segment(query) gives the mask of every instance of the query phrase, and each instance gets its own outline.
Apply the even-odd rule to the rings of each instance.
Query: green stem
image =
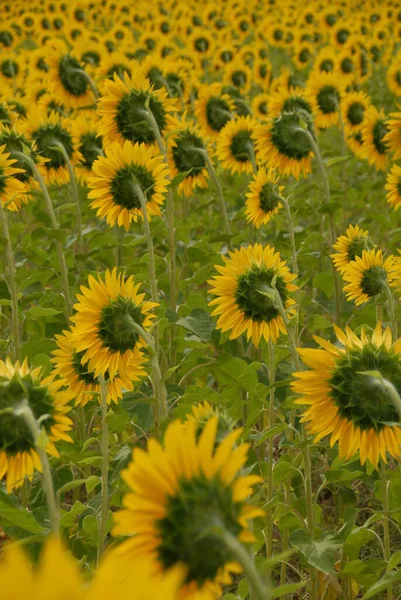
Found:
[[[345,159],[342,164],[342,168],[343,200],[343,229],[345,230],[347,222],[347,185],[348,181],[347,170],[347,162]],[[342,116],[342,112],[339,104],[337,107],[339,118],[340,129],[342,141],[342,155],[344,158],[347,154],[347,145],[345,133],[344,121]]]
[[[212,162],[206,150],[198,149],[204,157],[207,165],[208,171],[214,183],[218,193],[218,198],[221,212],[223,219],[224,228],[226,233],[231,234],[231,230],[224,196],[220,180],[217,176]]]
[[[285,209],[288,229],[290,234],[291,245],[292,253],[292,270],[294,274],[298,275],[298,269],[297,254],[295,238],[295,234],[294,223],[292,217],[290,206],[288,199],[284,198],[285,197],[280,197],[280,201],[281,201]]]
[[[388,562],[391,556],[391,549],[389,519],[389,483],[386,476],[386,466],[383,460],[381,463],[380,472],[382,488],[383,520],[384,545],[385,553],[385,559],[388,567]],[[393,598],[392,587],[391,583],[387,588],[387,600],[392,600]]]
[[[96,86],[94,82],[88,73],[83,69],[71,69],[71,72],[75,71],[76,73],[80,73],[85,79],[89,85],[94,96],[94,97],[96,101],[99,97],[99,93]]]
[[[0,218],[3,235],[6,240],[5,253],[5,257],[6,261],[3,265],[3,271],[6,272],[6,266],[7,268],[7,281],[10,293],[11,301],[12,325],[14,348],[14,357],[15,361],[19,361],[21,358],[21,330],[19,322],[18,299],[18,290],[16,280],[16,269],[8,222],[8,217],[7,212],[4,208],[2,201],[0,199]]]
[[[375,383],[384,387],[390,398],[394,406],[397,411],[400,422],[401,420],[401,399],[395,386],[388,380],[380,377],[374,379]]]
[[[149,262],[149,272],[151,289],[152,299],[153,302],[159,302],[159,295],[156,275],[155,260],[154,246],[149,224],[149,220],[146,205],[146,201],[141,188],[136,182],[133,182],[133,188],[140,201],[142,213],[145,235],[148,250]]]
[[[59,511],[54,490],[50,467],[47,455],[44,448],[46,444],[43,441],[43,437],[47,440],[39,426],[31,409],[27,400],[23,400],[19,406],[15,411],[16,415],[22,418],[30,431],[42,466],[42,476],[41,480],[43,489],[47,502],[52,533],[57,536],[59,535]]]
[[[395,311],[394,299],[392,291],[387,281],[386,280],[385,286],[385,290],[387,302],[388,311],[390,319],[392,326],[393,340],[396,341],[398,337],[398,324]]]
[[[227,548],[234,557],[242,566],[252,588],[254,598],[261,600],[271,600],[271,595],[267,586],[256,569],[255,564],[250,555],[236,537],[224,528],[219,528],[219,535],[225,544]]]
[[[107,533],[107,525],[109,505],[109,489],[108,482],[109,460],[108,426],[107,419],[108,408],[107,399],[107,386],[104,377],[100,375],[99,379],[100,389],[100,401],[102,418],[101,425],[102,429],[101,434],[101,450],[102,456],[101,479],[101,503],[100,512],[99,535],[98,558],[98,563],[102,557],[105,547],[105,540]]]
[[[84,250],[83,249],[82,224],[82,216],[80,203],[78,189],[74,169],[65,148],[62,143],[58,142],[53,143],[58,147],[66,163],[70,178],[70,184],[72,195],[74,199],[76,207],[77,241],[78,239],[78,252],[82,255]]]
[[[269,402],[268,425],[270,431],[274,426],[275,420],[275,389],[274,385],[275,381],[275,374],[274,345],[270,340],[268,348],[269,352],[269,362],[268,366],[270,390],[269,395]],[[268,462],[267,485],[267,502],[270,503],[273,499],[274,492],[273,479],[274,455],[274,441],[273,436],[270,436],[268,443]],[[266,550],[267,558],[271,557],[273,553],[273,510],[269,508],[267,517],[268,519],[267,531]]]

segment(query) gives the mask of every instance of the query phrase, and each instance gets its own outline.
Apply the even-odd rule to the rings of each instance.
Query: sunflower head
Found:
[[[185,177],[178,187],[178,191],[189,197],[193,192],[196,187],[207,187],[207,180],[208,176],[207,163],[205,155],[207,151],[206,146],[197,127],[187,123],[183,123],[180,129],[169,136],[167,157],[172,177],[186,173]]]
[[[300,357],[311,370],[293,374],[298,380],[292,384],[292,388],[303,396],[295,402],[309,406],[302,419],[308,423],[310,432],[315,435],[316,442],[329,434],[331,447],[338,441],[340,457],[349,459],[359,450],[362,465],[368,458],[372,465],[377,466],[380,457],[386,462],[386,451],[396,458],[400,458],[401,430],[398,424],[398,415],[385,382],[390,382],[401,395],[401,362],[400,358],[401,340],[397,340],[393,345],[390,329],[383,330],[379,322],[371,336],[367,335],[363,328],[358,338],[348,326],[345,332],[335,327],[335,331],[341,346],[334,345],[318,337],[314,338],[321,347],[317,349],[298,349]]]
[[[271,219],[279,210],[282,206],[281,200],[284,187],[278,184],[278,174],[273,170],[267,170],[262,167],[258,171],[253,180],[249,185],[249,190],[246,196],[246,213],[247,221],[252,223],[257,228],[268,223]]]
[[[132,462],[122,475],[130,490],[126,498],[124,509],[115,514],[114,535],[136,535],[122,544],[118,551],[122,557],[133,560],[145,555],[149,563],[154,564],[154,573],[162,573],[176,565],[183,565],[186,570],[186,578],[178,597],[188,599],[200,594],[210,597],[220,597],[223,585],[231,583],[230,573],[241,571],[219,533],[223,528],[245,543],[254,539],[249,529],[249,518],[263,514],[261,510],[250,506],[245,502],[252,486],[260,480],[255,475],[239,476],[239,471],[246,461],[247,444],[234,445],[241,433],[238,429],[230,433],[221,443],[216,446],[218,419],[213,416],[206,424],[198,440],[195,421],[184,423],[175,420],[167,427],[163,446],[155,440],[150,440],[147,452],[138,448],[134,449]],[[142,510],[152,498],[152,510]],[[177,457],[186,455],[185,462]],[[155,473],[155,477],[149,478],[149,472]]]
[[[401,206],[401,167],[396,164],[393,164],[392,168],[387,177],[387,180],[385,188],[387,190],[387,194],[386,198],[389,204],[396,210]]]
[[[385,292],[387,286],[393,282],[394,257],[390,255],[387,259],[384,259],[381,250],[362,250],[362,257],[356,256],[354,260],[350,262],[343,274],[343,280],[349,283],[343,288],[349,301],[354,301],[357,306],[366,302],[371,298]]]
[[[240,117],[227,123],[227,124],[220,132],[217,144],[217,155],[223,167],[229,169],[233,173],[239,172],[240,173],[246,172],[251,173],[256,162],[255,153],[255,130],[258,123],[252,118],[248,116],[246,117]]]
[[[361,229],[357,224],[356,226],[350,225],[347,230],[345,235],[339,237],[333,247],[336,252],[337,253],[330,255],[336,268],[340,273],[345,273],[350,262],[355,261],[356,257],[361,257],[364,250],[371,251],[375,246],[367,231]]]
[[[218,425],[216,435],[216,444],[220,443],[227,435],[230,432],[234,429],[235,424],[232,418],[223,410],[212,406],[206,401],[193,405],[191,413],[187,414],[186,419],[187,422],[191,421],[195,421],[196,425],[196,435],[198,439],[203,431],[209,420],[213,417],[218,418]]]

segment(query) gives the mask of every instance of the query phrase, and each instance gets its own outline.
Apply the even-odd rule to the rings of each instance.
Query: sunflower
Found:
[[[196,426],[196,434],[197,440],[206,426],[208,422],[212,417],[216,417],[218,420],[218,424],[215,442],[215,447],[234,429],[235,423],[227,412],[218,407],[214,407],[206,401],[191,405],[191,412],[185,415],[185,421],[194,421]]]
[[[252,67],[253,80],[258,86],[264,90],[266,90],[269,88],[272,77],[272,68],[271,64],[268,60],[256,59]]]
[[[106,218],[106,222],[111,226],[117,223],[128,231],[131,221],[137,222],[139,217],[142,217],[142,210],[137,188],[138,185],[145,199],[148,216],[156,215],[160,216],[160,207],[163,203],[166,187],[170,183],[166,178],[168,170],[160,154],[155,154],[155,150],[145,144],[135,144],[127,141],[122,145],[116,142],[106,148],[106,157],[100,156],[93,162],[92,169],[95,176],[88,178],[88,184],[91,189],[87,197],[93,200],[91,207],[97,210],[97,217]]]
[[[270,95],[268,106],[269,117],[277,117],[283,112],[292,112],[301,110],[312,115],[312,107],[306,98],[305,94],[301,88],[289,89],[282,87],[280,89]]]
[[[385,125],[387,131],[382,139],[385,145],[386,144],[389,151],[394,153],[393,159],[397,160],[401,158],[401,112],[397,112],[393,113],[390,113],[388,120],[386,120]]]
[[[9,493],[15,488],[21,487],[26,476],[31,481],[35,469],[41,471],[41,466],[32,435],[22,419],[13,412],[6,412],[11,409],[17,409],[21,402],[26,399],[36,419],[41,419],[41,425],[45,430],[49,441],[46,446],[46,451],[53,456],[59,456],[54,443],[60,440],[72,441],[66,432],[72,428],[72,421],[65,415],[71,410],[67,403],[73,398],[70,392],[60,391],[62,383],[55,380],[53,374],[42,380],[40,368],[31,370],[28,366],[27,359],[21,364],[17,361],[14,366],[8,358],[5,362],[0,359],[0,379],[2,387],[0,406],[2,413],[0,421],[0,480],[6,475],[7,483],[7,489]]]
[[[332,127],[338,123],[338,111],[341,103],[345,88],[345,83],[334,73],[312,73],[307,81],[306,96],[312,106],[313,111],[315,118],[315,126],[321,129]]]
[[[351,85],[357,77],[358,73],[358,57],[352,53],[348,47],[342,50],[337,56],[337,62],[335,72],[340,79],[347,85]]]
[[[0,58],[0,81],[2,86],[12,84],[14,87],[18,87],[22,83],[24,75],[24,68],[22,56],[12,52],[2,51]]]
[[[345,235],[339,237],[333,247],[333,249],[337,252],[331,255],[335,268],[341,273],[345,273],[351,261],[355,261],[356,257],[361,257],[364,250],[368,251],[372,250],[375,246],[367,230],[363,230],[357,225],[350,225],[347,230]]]
[[[361,130],[356,132],[357,133],[353,133],[347,136],[347,145],[355,156],[361,159],[365,159],[366,155],[364,143]]]
[[[252,72],[251,68],[246,65],[240,59],[236,59],[225,66],[223,77],[223,83],[227,86],[232,86],[237,89],[241,93],[245,93],[249,91],[251,87],[252,83]]]
[[[327,73],[334,72],[336,67],[337,61],[337,54],[333,47],[330,46],[322,48],[316,56],[313,66],[313,71],[319,73]]]
[[[139,325],[147,331],[155,317],[150,311],[157,306],[156,302],[144,301],[145,293],[139,293],[140,284],[135,284],[133,276],[125,278],[125,274],[118,274],[115,267],[112,272],[107,269],[104,280],[99,274],[97,281],[91,274],[88,279],[89,287],[80,286],[82,294],[77,296],[78,301],[74,306],[76,313],[71,319],[75,325],[72,341],[77,353],[85,352],[80,360],[82,365],[88,364],[88,370],[94,372],[94,377],[108,373],[109,379],[114,379],[117,375],[121,378],[130,377],[135,380],[137,374],[142,375],[142,367],[138,368],[135,362],[136,348],[141,349],[145,343],[134,325]]]
[[[62,144],[72,164],[79,162],[81,158],[74,144],[70,119],[61,117],[57,112],[53,111],[48,115],[41,107],[34,112],[30,112],[30,117],[21,128],[23,132],[28,134],[34,143],[38,154],[47,160],[43,164],[45,172],[45,181],[49,184],[56,183],[61,184],[68,183],[70,176],[64,156],[55,146],[58,144]]]
[[[175,122],[170,114],[175,108],[175,100],[168,98],[166,89],[155,90],[140,70],[135,70],[132,79],[126,72],[121,80],[115,73],[113,81],[105,81],[105,95],[99,99],[98,112],[102,118],[100,124],[100,131],[106,142],[118,141],[122,143],[126,141],[156,145],[156,137],[146,118],[146,112],[151,111],[162,136]]]
[[[343,280],[350,283],[343,288],[349,301],[354,300],[356,307],[366,302],[371,298],[385,291],[387,285],[391,285],[393,281],[393,274],[394,258],[391,254],[385,261],[381,250],[373,250],[363,250],[361,257],[356,255],[354,260],[350,262],[346,270],[343,274]]]
[[[388,192],[386,198],[387,202],[396,210],[400,209],[401,203],[401,167],[395,164],[394,164],[391,169],[387,176],[385,188]]]
[[[71,130],[73,137],[73,142],[82,158],[82,159],[77,165],[75,170],[77,178],[82,184],[87,184],[88,176],[93,175],[92,167],[94,162],[98,157],[103,155],[102,137],[98,134],[99,118],[93,111],[89,111],[74,118],[71,123]]]
[[[252,173],[256,163],[255,154],[255,141],[256,143],[255,131],[258,122],[249,116],[245,117],[240,117],[227,123],[220,133],[217,142],[216,154],[223,167],[231,171],[231,173]]]
[[[149,440],[147,452],[139,448],[133,449],[133,460],[121,475],[131,491],[123,499],[124,508],[114,514],[115,524],[113,535],[130,535],[130,539],[122,543],[116,550],[123,563],[130,564],[142,559],[152,566],[156,577],[171,567],[181,564],[186,570],[186,578],[176,597],[180,600],[195,598],[202,600],[220,597],[224,586],[232,583],[231,573],[238,573],[242,570],[218,534],[214,534],[213,527],[217,522],[242,542],[248,543],[255,539],[249,528],[249,520],[264,513],[259,508],[249,505],[246,501],[254,485],[261,480],[257,475],[238,475],[247,458],[248,444],[234,445],[243,431],[239,428],[232,432],[216,447],[215,443],[219,418],[213,416],[206,424],[198,439],[196,433],[196,424],[193,420],[183,424],[179,421],[170,422],[165,434],[163,447],[156,439]]]
[[[347,135],[361,130],[362,126],[363,126],[367,110],[371,105],[369,97],[363,91],[358,91],[354,92],[350,92],[344,95],[341,107],[343,120],[346,134]]]
[[[383,330],[379,322],[372,335],[368,336],[362,327],[360,338],[356,336],[348,326],[345,333],[335,326],[336,335],[342,347],[334,345],[316,336],[315,340],[322,347],[318,349],[298,349],[303,362],[312,370],[294,373],[298,380],[292,384],[293,391],[303,395],[295,403],[309,405],[301,420],[309,424],[309,430],[317,442],[327,435],[330,435],[330,446],[339,441],[339,454],[341,458],[349,459],[359,450],[361,463],[365,464],[367,459],[376,468],[380,457],[386,462],[386,452],[397,459],[401,458],[401,428],[397,425],[399,418],[390,396],[380,379],[375,378],[372,372],[376,372],[393,385],[401,395],[401,362],[400,358],[401,344],[400,339],[393,343],[390,329]]]
[[[197,127],[189,122],[181,124],[180,128],[171,134],[168,139],[168,150],[167,157],[171,178],[186,173],[185,177],[178,186],[178,192],[183,194],[187,197],[191,196],[196,187],[204,188],[208,186],[207,180],[209,176],[206,159],[203,153],[207,151],[205,144]]]
[[[285,186],[276,185],[279,178],[274,169],[267,170],[262,166],[249,184],[249,191],[246,195],[246,207],[245,214],[248,222],[252,223],[257,229],[263,225],[267,224],[282,206],[281,198]]]
[[[0,561],[0,576],[2,583],[0,594],[0,600],[15,599],[48,600],[65,597],[71,600],[113,600],[117,597],[135,600],[174,600],[184,576],[182,569],[178,568],[171,571],[156,580],[143,563],[137,568],[132,569],[132,565],[124,572],[121,566],[121,557],[114,552],[109,552],[96,571],[89,584],[81,570],[81,566],[64,547],[60,540],[51,536],[46,541],[40,557],[39,567],[33,565],[22,550],[20,546],[16,544],[6,547],[5,552]]]
[[[371,106],[366,112],[366,118],[362,130],[362,134],[365,154],[369,164],[374,165],[377,170],[385,170],[388,162],[388,156],[389,144],[386,138],[386,134],[390,131],[386,119],[382,110],[378,111],[375,106]]]
[[[195,103],[195,116],[202,133],[206,138],[216,139],[220,132],[229,121],[234,118],[234,103],[230,96],[222,91],[223,86],[219,83],[213,83],[213,84],[201,86],[199,91],[198,98]]]
[[[60,379],[62,385],[69,388],[75,399],[75,404],[84,406],[89,401],[100,392],[100,386],[98,381],[94,376],[93,372],[88,369],[88,365],[83,365],[81,361],[85,352],[76,352],[74,341],[74,331],[65,330],[63,333],[55,336],[57,342],[58,348],[53,351],[53,357],[51,361],[54,365],[54,372]],[[133,391],[133,386],[132,381],[139,381],[141,376],[146,375],[143,366],[146,360],[138,346],[134,346],[133,355],[128,370],[129,376],[117,374],[113,379],[108,379],[106,371],[105,375],[107,390],[107,401],[110,405],[112,401],[116,403],[122,398],[123,390]]]
[[[274,294],[278,294],[284,310],[290,309],[296,302],[290,297],[290,293],[299,289],[292,282],[296,276],[291,273],[277,251],[269,245],[263,248],[259,243],[255,245],[241,248],[229,253],[229,258],[223,257],[225,266],[214,266],[221,273],[208,282],[212,287],[209,293],[218,296],[210,302],[210,306],[216,306],[211,315],[219,315],[216,327],[224,332],[230,330],[230,339],[235,339],[246,331],[247,339],[252,339],[254,345],[258,347],[262,334],[266,341],[272,340],[275,344],[281,332],[286,334],[286,326],[274,299]]]
[[[130,78],[132,75],[133,65],[136,64],[123,53],[114,51],[114,52],[104,56],[97,71],[97,75],[99,82],[99,88],[103,96],[106,92],[105,82],[109,80],[113,80],[114,76],[116,75],[123,80],[125,72]]]
[[[307,68],[312,61],[314,52],[314,47],[310,42],[305,41],[297,44],[294,49],[294,53],[292,59],[297,68],[302,70]]]
[[[10,159],[10,153],[6,151],[6,144],[0,146],[0,201],[9,211],[16,211],[20,209],[22,203],[26,197],[24,194],[25,189],[23,183],[16,178],[15,175],[26,172],[20,168],[16,168],[12,166],[17,162],[16,159]]]
[[[397,97],[401,97],[401,53],[399,52],[394,58],[391,64],[388,69],[386,74],[387,84],[389,88]]]
[[[93,76],[102,63],[106,54],[104,47],[100,42],[96,42],[86,37],[74,45],[74,54],[79,62],[85,65],[85,69]]]
[[[265,93],[261,93],[256,95],[252,100],[251,106],[252,112],[255,118],[257,118],[262,121],[266,121],[268,115],[270,94]]]
[[[52,50],[50,48],[46,58],[46,63],[49,68],[46,79],[49,84],[49,92],[62,103],[69,107],[75,109],[85,106],[89,106],[94,103],[94,97],[84,69],[84,64],[74,54],[74,52],[61,52],[59,48]]]
[[[224,43],[219,44],[214,53],[213,60],[213,64],[216,71],[224,70],[225,66],[229,63],[233,61],[237,53],[237,49],[235,45],[230,41],[224,41]]]
[[[277,169],[281,176],[292,175],[298,180],[302,173],[304,177],[311,172],[311,158],[313,154],[311,150],[310,143],[302,125],[303,120],[312,136],[313,135],[312,124],[309,114],[304,111],[298,111],[296,112],[283,112],[278,116],[270,119],[268,123],[258,126],[256,130],[257,148],[261,162],[265,161],[268,167]]]

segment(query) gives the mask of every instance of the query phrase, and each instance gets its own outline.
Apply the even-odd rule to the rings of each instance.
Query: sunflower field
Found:
[[[336,600],[401,599],[401,331],[401,130],[401,0],[160,0],[0,0],[0,600]]]

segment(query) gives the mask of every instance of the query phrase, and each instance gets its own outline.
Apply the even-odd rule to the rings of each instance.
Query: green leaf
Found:
[[[57,494],[60,498],[61,494],[74,489],[86,483],[86,479],[77,479],[69,482],[60,487],[57,491]]]
[[[364,527],[358,527],[349,534],[345,544],[344,549],[346,553],[351,560],[357,559],[359,555],[360,549],[365,545],[374,540],[376,537],[374,532]]]
[[[306,585],[306,581],[301,581],[301,582],[289,584],[285,584],[275,588],[271,593],[270,598],[274,599],[275,598],[281,598],[304,587]]]
[[[35,520],[33,514],[28,509],[20,507],[15,503],[13,499],[0,489],[0,522],[5,526],[6,522],[16,527],[32,534],[38,534],[43,533],[47,530]]]
[[[345,155],[347,156],[334,157],[328,160],[327,159],[326,166],[329,167],[329,168],[348,160],[351,156],[349,155]]]
[[[313,286],[320,290],[329,298],[333,295],[334,289],[334,279],[332,273],[326,273],[322,272],[315,275],[313,279]]]
[[[310,329],[313,330],[332,328],[332,323],[322,316],[323,315],[314,314],[309,324]]]
[[[89,477],[88,478],[85,482],[87,492],[90,493],[101,483],[101,478],[98,476],[93,475]]]
[[[363,475],[363,471],[350,471],[346,469],[339,469],[337,470],[330,470],[325,473],[326,481],[329,483],[342,482],[351,481]]]
[[[388,564],[388,569],[391,570],[395,567],[401,564],[401,550],[397,551],[390,557]]]
[[[386,574],[370,588],[366,594],[362,598],[362,600],[367,600],[373,597],[379,593],[385,591],[387,587],[401,580],[401,570],[397,571],[392,571]]]
[[[70,510],[62,515],[60,519],[60,529],[68,529],[73,526],[76,518],[89,508],[84,504],[78,501],[73,504]]]
[[[309,533],[302,529],[297,529],[290,534],[290,543],[301,552],[307,562],[312,566],[323,572],[328,574],[333,572],[336,559],[336,551],[341,547],[341,543],[335,537],[333,541],[332,539],[316,541],[312,539]]]
[[[178,319],[176,323],[196,335],[203,341],[211,341],[211,334],[215,327],[215,323],[208,312],[201,308],[197,308],[192,311],[190,315],[186,317]]]
[[[353,579],[365,587],[368,587],[372,585],[376,582],[378,577],[378,573],[369,565],[368,565],[363,561],[358,559],[346,563],[343,570],[340,572],[341,577],[349,577]]]
[[[193,169],[192,168],[187,171],[183,172],[182,172],[177,175],[172,179],[171,184],[174,188],[178,187],[185,179],[188,175],[190,175]]]
[[[51,308],[47,308],[39,306],[37,306],[30,309],[29,308],[28,314],[29,316],[34,318],[43,317],[54,316],[60,314],[62,311]]]
[[[262,434],[254,444],[253,443],[254,447],[257,447],[268,439],[288,429],[288,425],[285,423],[281,423],[276,425],[272,428],[264,431]]]

